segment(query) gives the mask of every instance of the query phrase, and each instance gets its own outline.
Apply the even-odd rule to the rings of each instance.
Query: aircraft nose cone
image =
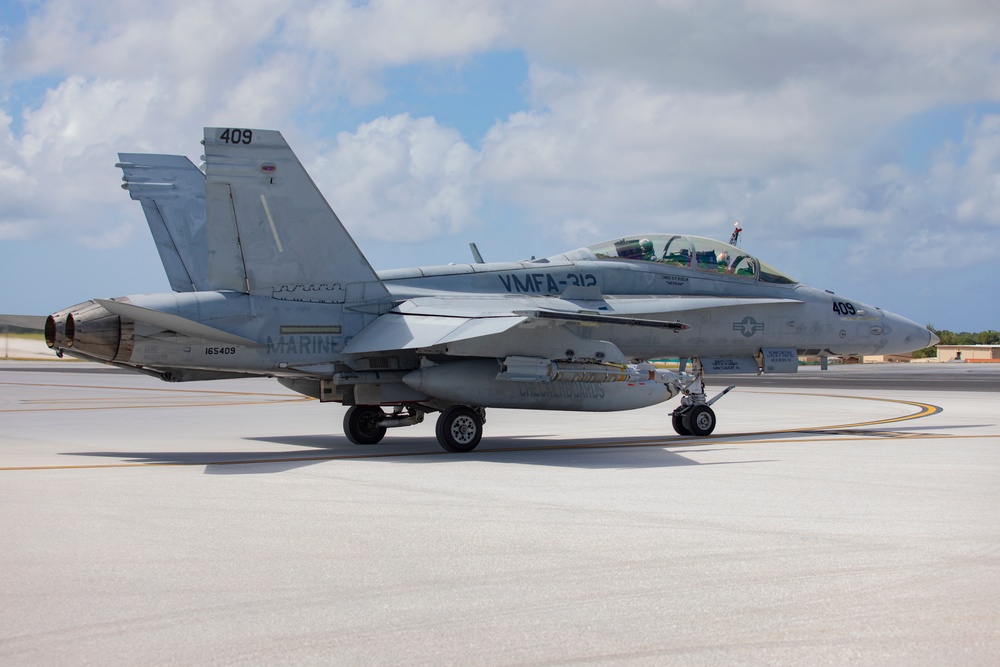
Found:
[[[890,313],[886,313],[885,321],[889,326],[889,343],[885,352],[891,354],[904,354],[936,345],[941,339],[928,329],[906,318]]]

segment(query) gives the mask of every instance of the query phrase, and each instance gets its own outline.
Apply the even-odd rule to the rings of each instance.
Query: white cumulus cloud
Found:
[[[337,136],[336,143],[313,168],[316,179],[346,224],[360,235],[386,240],[407,241],[424,240],[469,226],[475,222],[478,196],[471,172],[477,157],[456,131],[441,127],[431,118],[412,119],[407,113],[391,117],[382,117],[360,126],[354,133],[342,132]]]

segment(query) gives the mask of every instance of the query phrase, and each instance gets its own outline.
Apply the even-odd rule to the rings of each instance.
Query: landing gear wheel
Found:
[[[716,425],[716,417],[714,412],[708,405],[696,404],[683,414],[682,419],[683,425],[693,436],[708,436],[713,432]]]
[[[691,431],[684,425],[684,415],[675,413],[672,416],[672,426],[677,434],[683,436],[688,436],[692,435]]]
[[[446,451],[460,453],[472,451],[480,442],[483,430],[483,420],[477,410],[466,406],[454,406],[442,412],[437,421],[436,428],[436,435],[439,443]]]
[[[380,442],[386,433],[386,427],[380,424],[386,415],[378,406],[351,406],[344,417],[344,433],[352,443],[359,445],[371,445]]]

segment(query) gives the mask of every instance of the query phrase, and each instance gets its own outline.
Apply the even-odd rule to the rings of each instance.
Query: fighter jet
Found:
[[[574,411],[620,411],[650,406],[682,396],[670,415],[673,429],[680,435],[707,436],[717,427],[713,405],[730,387],[709,399],[704,378],[719,373],[795,373],[800,355],[900,354],[937,344],[936,335],[914,322],[853,298],[808,287],[733,244],[693,235],[656,233],[624,236],[542,259],[506,263],[485,262],[375,272],[278,131],[237,128],[204,129],[204,172],[181,156],[119,154],[127,191],[142,204],[173,292],[89,300],[47,317],[45,339],[53,351],[150,374],[170,382],[265,376],[309,397],[349,406],[343,421],[346,438],[357,444],[378,444],[388,429],[419,424],[427,414],[438,413],[435,436],[446,451],[469,452],[481,442],[487,407]],[[685,359],[682,370],[668,370],[650,361],[667,357]]]

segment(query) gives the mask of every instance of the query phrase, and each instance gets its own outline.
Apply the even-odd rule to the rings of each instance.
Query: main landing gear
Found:
[[[480,442],[483,432],[483,425],[485,421],[485,409],[456,405],[447,409],[440,414],[436,426],[436,436],[439,443],[446,451],[460,453],[472,451]]]
[[[704,373],[700,361],[695,359],[693,364],[694,368],[694,379],[682,388],[683,395],[681,399],[681,403],[671,414],[672,425],[676,433],[683,436],[696,436],[701,437],[710,435],[715,429],[717,422],[716,416],[711,406],[736,386],[731,385],[711,399],[707,399],[703,377]]]
[[[382,440],[388,428],[414,425],[423,421],[424,412],[411,407],[398,407],[390,414],[386,414],[379,406],[351,406],[344,417],[344,433],[352,443],[360,445],[374,445]],[[459,453],[471,451],[477,447],[482,437],[486,416],[484,408],[455,405],[446,409],[439,415],[436,426],[436,434],[438,442],[446,451]]]
[[[371,445],[376,444],[382,440],[388,428],[383,424],[387,416],[379,406],[351,406],[344,417],[344,433],[352,443],[359,445]]]
[[[343,425],[345,434],[352,443],[360,445],[371,445],[376,444],[382,440],[388,428],[409,426],[421,423],[424,417],[423,412],[410,407],[397,406],[391,414],[386,414],[379,406],[370,406],[361,405],[350,407],[345,415]]]

